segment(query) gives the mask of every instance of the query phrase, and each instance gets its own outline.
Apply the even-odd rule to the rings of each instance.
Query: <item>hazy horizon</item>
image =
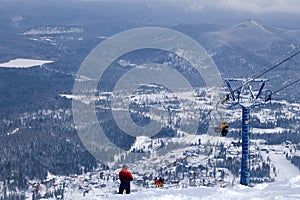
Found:
[[[36,0],[27,1],[21,0],[10,1],[4,0],[0,0],[2,3],[1,11],[9,11],[13,14],[22,16],[22,10],[34,8],[41,8],[46,9],[48,5],[50,9],[56,8],[65,9],[69,6],[74,9],[80,12],[74,14],[83,15],[91,9],[98,15],[102,14],[109,18],[119,17],[121,18],[134,16],[143,20],[151,18],[154,24],[167,24],[171,25],[207,23],[212,24],[218,24],[227,26],[251,19],[262,24],[292,29],[300,29],[300,23],[299,25],[300,15],[300,1],[291,1],[283,0],[279,1],[269,0],[261,2],[256,0],[249,2],[238,0],[227,1],[217,0],[212,1],[180,0],[153,0],[147,1],[127,0],[123,1],[119,0],[75,0],[53,1],[45,1],[41,2]],[[100,13],[96,13],[98,9]]]

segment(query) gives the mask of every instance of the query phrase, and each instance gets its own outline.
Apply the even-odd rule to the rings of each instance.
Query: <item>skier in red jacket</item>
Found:
[[[117,194],[123,194],[124,190],[126,190],[126,194],[130,194],[130,181],[134,180],[133,179],[133,177],[130,171],[129,171],[127,166],[123,164],[122,169],[119,173],[119,178],[121,182],[119,189],[119,193]]]

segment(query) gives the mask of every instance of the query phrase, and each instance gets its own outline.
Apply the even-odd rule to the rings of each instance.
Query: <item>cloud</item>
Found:
[[[227,1],[223,0],[220,2],[220,6],[223,7],[231,8],[243,11],[255,13],[260,13],[277,12],[296,13],[300,13],[300,1],[296,0],[253,0],[249,1],[237,0],[231,0]]]
[[[177,2],[184,2],[189,3],[190,9],[195,10],[202,10],[208,7],[214,7],[222,9],[233,10],[235,11],[246,12],[257,14],[277,12],[284,13],[295,13],[300,14],[300,1],[298,0],[213,0],[209,1],[205,0],[181,0],[183,1],[178,0]]]
[[[83,1],[93,1],[122,2],[136,2],[159,3],[169,3],[174,6],[175,4],[183,6],[186,8],[196,11],[197,10],[202,10],[208,8],[213,8],[213,7],[217,8],[237,11],[246,12],[257,14],[276,12],[287,13],[295,13],[300,14],[300,0],[80,0]]]

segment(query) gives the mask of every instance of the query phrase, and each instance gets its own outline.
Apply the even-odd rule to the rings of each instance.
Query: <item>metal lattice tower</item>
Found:
[[[263,104],[266,104],[266,99],[264,96],[262,99],[262,92],[266,82],[269,80],[265,79],[251,79],[251,81],[244,79],[227,79],[223,81],[225,82],[226,86],[230,93],[228,96],[228,101],[232,106],[236,105],[240,105],[242,108],[242,148],[241,169],[240,184],[248,186],[250,183],[250,112],[252,108],[257,107]],[[233,90],[231,83],[233,82],[241,82],[242,86],[237,89]],[[255,87],[252,86],[257,86]]]

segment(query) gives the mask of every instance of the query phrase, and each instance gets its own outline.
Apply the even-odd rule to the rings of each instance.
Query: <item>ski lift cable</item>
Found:
[[[258,74],[254,76],[240,86],[233,91],[235,92],[239,90],[246,85],[254,81],[258,78],[269,72],[274,69],[278,67],[284,63],[291,59],[297,55],[300,54],[300,50],[297,51],[291,55],[274,65],[272,67],[266,68],[261,72]]]
[[[258,78],[272,70],[278,67],[287,61],[291,59],[300,53],[300,50],[295,53],[284,59],[278,63],[273,66],[269,68],[257,75],[252,78],[254,79]]]
[[[215,111],[219,113],[221,116],[222,119],[223,117],[221,113],[218,109],[219,104],[221,103],[221,104],[223,103],[225,99],[221,98],[222,99],[219,99],[215,106],[213,106],[215,107],[211,109],[206,115],[200,122],[198,126],[199,127],[201,127],[206,121],[210,116],[211,118],[211,115],[214,110],[214,108],[215,108]],[[198,136],[196,135],[191,139],[193,140]],[[217,136],[213,136],[212,139],[213,139]]]
[[[300,78],[286,85],[279,89],[274,92],[270,93],[272,94],[270,95],[275,94],[283,90],[288,87],[289,87],[294,84],[295,84],[300,81]]]
[[[240,89],[247,84],[252,82],[256,79],[260,77],[274,69],[278,67],[287,61],[291,59],[297,55],[300,54],[300,50],[298,50],[298,51],[289,56],[276,64],[274,66],[267,68],[260,73],[254,76],[249,80],[247,81],[239,87],[232,92],[234,92]],[[300,79],[296,79],[298,80],[294,81],[283,87],[274,92],[271,92],[271,95],[277,93],[282,90],[300,81]],[[198,125],[202,125],[209,116],[210,118],[212,111],[215,109],[213,109],[209,111],[204,119],[202,119],[200,124]],[[219,104],[224,102],[222,102],[227,98],[223,98],[225,99],[220,99],[215,106],[216,111],[219,112],[218,109]]]
[[[272,91],[270,95],[275,94],[285,89],[286,88],[291,86],[299,82],[300,80],[300,78],[288,84],[277,90],[273,92]],[[239,117],[235,119],[235,121],[241,119],[242,117],[242,115],[240,116]],[[241,139],[241,135],[239,135],[240,138],[238,139]]]
[[[274,66],[278,64],[280,65],[282,64],[281,62],[286,62],[287,60],[285,61],[285,59],[289,59],[290,56],[294,56],[292,55],[295,54],[297,55],[298,54],[297,51],[300,51],[300,47],[297,45],[296,44],[295,48],[293,48],[287,52],[271,62],[270,66]],[[256,76],[256,74],[252,75],[255,76]],[[261,69],[264,70],[266,69]],[[267,70],[267,67],[266,68]],[[259,72],[258,73],[259,75]]]
[[[278,67],[284,63],[291,59],[297,55],[300,54],[300,50],[297,51],[291,55],[284,59],[279,62],[271,67],[264,69],[263,71],[256,75],[251,78],[240,86],[234,90],[232,91],[235,92],[243,87],[247,84],[251,83],[252,82],[256,79],[260,77],[274,69]],[[274,94],[298,82],[300,79],[299,79],[295,81],[274,92],[270,93],[273,94]],[[213,109],[209,111],[204,119],[202,119],[199,125],[202,125],[209,116],[210,118],[212,111],[215,109]],[[216,111],[219,112],[218,109],[219,104],[224,102],[221,102],[228,98],[229,97],[225,97],[227,98],[221,99],[219,100],[215,106]]]

